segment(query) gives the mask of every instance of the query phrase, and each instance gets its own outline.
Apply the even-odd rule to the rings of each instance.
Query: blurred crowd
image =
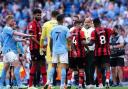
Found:
[[[4,0],[0,0],[0,30],[5,24],[5,16],[8,14],[14,14],[15,18],[16,21],[19,27],[20,30],[21,28],[24,33],[26,29],[26,27],[28,23],[32,18],[32,12],[31,12],[33,8],[37,7],[42,9],[43,13],[42,18],[42,23],[48,20],[50,20],[51,16],[50,14],[53,10],[57,10],[61,13],[67,14],[66,15],[67,17],[65,23],[67,25],[72,25],[72,21],[71,17],[75,15],[78,15],[80,18],[81,19],[86,16],[87,17],[91,15],[93,19],[94,18],[101,17],[101,20],[103,25],[108,27],[112,27],[116,24],[122,25],[126,27],[127,29],[128,21],[128,12],[127,8],[128,4],[127,0]]]

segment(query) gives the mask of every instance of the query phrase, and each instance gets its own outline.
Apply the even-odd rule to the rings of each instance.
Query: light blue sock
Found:
[[[62,68],[61,73],[61,86],[64,86],[66,77],[66,68]]]
[[[16,80],[11,81],[13,82],[13,86],[17,86],[17,84]]]
[[[20,75],[20,67],[16,67],[15,69],[14,67],[14,73],[18,86],[22,85],[21,84]]]
[[[6,70],[3,68],[0,81],[0,86],[3,86],[3,84],[6,78]]]
[[[48,80],[49,80],[52,85],[53,83],[53,76],[55,72],[55,67],[52,67],[48,75]]]
[[[7,86],[8,84],[9,86],[9,79],[7,77],[5,81]]]

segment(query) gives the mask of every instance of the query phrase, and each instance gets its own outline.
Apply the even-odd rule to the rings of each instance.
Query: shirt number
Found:
[[[76,37],[74,35],[73,38],[72,43],[76,45],[77,44],[76,39]]]
[[[101,35],[100,38],[100,42],[102,45],[106,43],[106,40],[104,35]]]
[[[58,40],[58,38],[61,32],[56,32],[57,36],[56,35],[56,40]]]

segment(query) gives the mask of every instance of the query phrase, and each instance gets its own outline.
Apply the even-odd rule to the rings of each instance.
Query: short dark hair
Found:
[[[41,13],[41,9],[37,8],[36,7],[33,11],[33,15],[40,13]]]
[[[73,23],[76,24],[80,24],[84,22],[81,20],[77,20]]]
[[[57,21],[59,22],[63,21],[63,20],[65,16],[64,14],[61,14],[57,15]]]
[[[115,25],[114,28],[119,29],[119,25]]]
[[[76,18],[79,20],[79,16],[77,15],[72,16]]]
[[[98,26],[102,23],[101,22],[99,18],[95,18],[93,21],[94,26]]]
[[[113,27],[120,31],[125,32],[125,30],[122,25],[116,25]]]
[[[57,11],[52,11],[51,15],[53,16],[51,17],[58,17],[56,16],[60,13]]]

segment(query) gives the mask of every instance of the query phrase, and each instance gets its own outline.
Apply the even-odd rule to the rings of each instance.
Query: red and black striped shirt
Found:
[[[111,34],[112,34],[112,30],[107,28],[99,27],[95,28],[96,29],[92,32],[91,36],[91,40],[95,42],[95,51],[94,49],[95,56],[99,56],[110,55],[110,47],[109,43]]]
[[[41,33],[40,35],[41,31],[41,27],[39,23],[35,20],[34,20],[30,22],[27,29],[28,29],[29,33],[30,34],[35,35],[34,38],[35,39],[39,42],[40,40]],[[39,49],[40,46],[38,46],[40,45],[36,43],[32,40],[30,40],[30,50]]]
[[[69,53],[69,57],[74,57],[75,55],[74,56],[74,51],[76,51],[77,55],[77,57],[85,57],[85,52],[84,45],[82,43],[83,40],[85,40],[84,30],[83,32],[80,27],[80,29],[73,28],[72,32],[71,30],[71,36],[72,34],[71,38],[72,42],[71,47],[71,49]]]

